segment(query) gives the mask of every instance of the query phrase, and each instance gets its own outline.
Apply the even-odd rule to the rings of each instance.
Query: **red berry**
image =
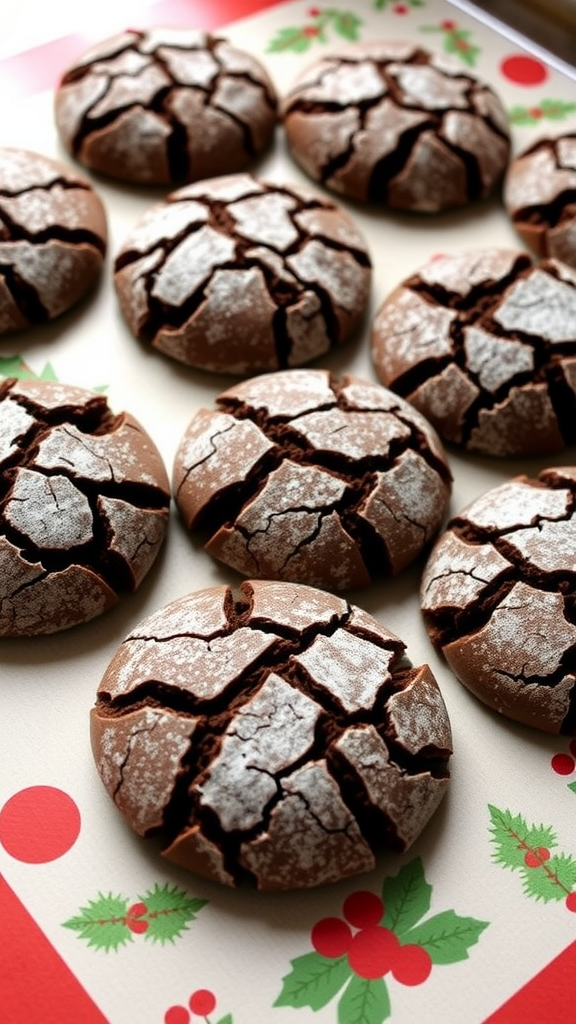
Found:
[[[352,939],[352,933],[345,921],[335,917],[322,918],[312,928],[311,939],[313,947],[320,955],[330,958],[337,958],[342,956],[349,950]]]
[[[408,7],[404,4],[399,3],[394,5],[393,10],[395,14],[400,15],[404,15],[408,13]]]
[[[143,916],[147,913],[147,909],[146,905],[142,902],[138,902],[129,907],[127,913],[127,917],[132,918],[138,918]]]
[[[343,912],[346,919],[353,927],[362,928],[378,925],[382,919],[384,912],[384,906],[381,899],[374,893],[367,891],[356,891],[348,896],[343,905]]]
[[[527,867],[534,868],[541,866],[543,862],[547,861],[550,857],[550,852],[547,848],[539,847],[536,849],[527,851],[524,860]]]
[[[392,965],[392,974],[399,983],[406,985],[417,985],[423,983],[428,977],[432,968],[432,963],[429,953],[422,947],[415,944],[408,944],[400,947]]]
[[[576,890],[568,894],[565,901],[566,906],[569,911],[576,913]]]
[[[576,767],[576,761],[571,755],[563,753],[558,753],[553,756],[551,760],[552,769],[558,774],[563,775],[568,775],[573,773]]]
[[[182,1006],[176,1005],[169,1008],[164,1015],[164,1024],[189,1024],[190,1020],[190,1016],[187,1009]]]
[[[147,931],[149,927],[149,922],[142,919],[138,919],[127,917],[126,920],[126,925],[130,931],[136,934],[141,934]]]
[[[310,37],[314,37],[319,35],[319,31],[318,27],[314,26],[305,26],[302,31],[305,36]]]
[[[364,928],[354,935],[348,955],[348,961],[351,968],[356,974],[365,979],[372,980],[383,977],[390,969],[396,955],[398,946],[398,940],[395,934],[388,929],[378,926]]]
[[[214,995],[210,990],[204,989],[199,989],[192,993],[189,999],[189,1007],[193,1014],[200,1016],[206,1016],[212,1012],[216,1006],[216,999]]]
[[[316,18],[320,16],[321,14],[321,9],[317,7],[312,7],[307,10],[307,15],[312,18]]]
[[[453,31],[456,27],[456,22],[451,20],[445,20],[441,22],[441,28],[446,31]]]

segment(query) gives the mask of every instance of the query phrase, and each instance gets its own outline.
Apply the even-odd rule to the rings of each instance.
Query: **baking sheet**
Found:
[[[557,957],[564,955],[554,998],[567,994],[576,965],[576,917],[566,900],[569,890],[544,885],[540,899],[525,889],[522,872],[505,867],[502,848],[495,844],[490,807],[530,828],[545,825],[553,852],[576,860],[576,762],[567,739],[546,736],[497,717],[463,689],[431,648],[418,611],[419,562],[394,580],[345,594],[403,638],[413,663],[429,662],[442,688],[452,723],[454,750],[450,791],[424,834],[404,856],[382,855],[373,873],[313,892],[266,894],[223,889],[165,863],[154,846],[131,835],[104,790],[93,764],[88,737],[88,714],[105,667],[125,635],[145,616],[190,589],[239,579],[203,552],[200,540],[186,535],[174,508],[165,549],[138,592],[103,617],[62,634],[25,640],[2,639],[0,648],[0,874],[9,892],[15,922],[2,921],[2,960],[15,985],[17,938],[31,953],[23,969],[30,1003],[39,1007],[35,1018],[17,988],[0,991],[0,1024],[49,1024],[52,1008],[59,1023],[180,1024],[204,1019],[213,1024],[374,1024],[378,1021],[480,1024]],[[515,150],[544,132],[575,130],[576,94],[574,82],[443,0],[364,1],[335,8],[292,2],[278,4],[226,25],[227,38],[262,58],[281,94],[304,63],[339,45],[352,25],[358,38],[388,37],[415,40],[428,48],[450,53],[496,87],[510,115]],[[109,257],[99,287],[86,301],[55,323],[0,341],[0,373],[11,374],[14,368],[91,388],[104,386],[112,409],[134,413],[154,438],[169,469],[188,419],[236,379],[188,369],[136,343],[121,318],[111,283],[112,259],[137,218],[165,193],[93,179],[110,217]],[[389,977],[352,1003],[351,975],[340,986],[303,974],[313,925],[323,917],[341,917],[344,898],[356,890],[395,891],[409,875],[430,904],[422,919],[452,911],[474,942],[461,935],[455,961],[436,965],[422,985],[403,986]],[[363,332],[315,365],[374,379],[368,348],[369,323],[377,307],[396,284],[434,254],[492,245],[520,246],[497,197],[467,209],[421,218],[340,202],[351,213],[367,241],[374,265],[372,300]],[[183,928],[165,941],[132,933],[116,947],[107,947],[104,926],[87,937],[72,924],[110,895],[132,905],[160,889],[170,909],[180,902]],[[105,5],[86,22],[80,9],[66,21],[37,18],[30,24],[34,45],[49,39],[51,54],[61,35],[99,38],[130,25],[198,23],[198,4],[190,21],[184,4],[119,4]],[[27,90],[20,81],[13,100],[0,108],[1,144],[23,146],[66,160],[53,127],[51,89]],[[572,462],[573,450],[553,459],[497,462],[448,450],[454,478],[451,512],[519,471],[536,475],[544,466]],[[311,185],[287,155],[280,128],[273,148],[251,169],[265,178]],[[516,1018],[503,1009],[497,1020],[565,1024],[575,1019],[569,1002],[552,1017]],[[11,26],[14,47],[23,40],[21,19],[31,12],[26,2]],[[50,946],[27,939],[25,909]],[[51,806],[52,819],[32,829],[33,816],[41,806]],[[213,994],[207,1002],[188,1000],[199,990]],[[280,45],[291,27],[293,45]]]

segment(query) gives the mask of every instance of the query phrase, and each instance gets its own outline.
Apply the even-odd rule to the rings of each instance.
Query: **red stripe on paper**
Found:
[[[576,940],[562,952],[489,1017],[482,1024],[576,1024]]]
[[[32,1024],[37,1021],[46,1024],[64,1024],[69,1021],[78,1024],[110,1024],[4,879],[0,875],[0,920],[3,931],[3,951],[0,960],[0,1012],[2,1024]]]
[[[77,33],[60,37],[30,49],[0,60],[0,87],[4,96],[12,100],[55,88],[66,68],[90,46],[100,40]],[[279,4],[284,0],[212,0],[211,4],[203,0],[159,0],[143,11],[139,23],[134,25],[119,24],[110,35],[130,27],[139,28],[168,26],[214,30],[231,22]]]

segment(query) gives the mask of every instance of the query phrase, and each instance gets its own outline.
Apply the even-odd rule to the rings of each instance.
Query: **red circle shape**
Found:
[[[401,947],[392,967],[392,973],[395,979],[400,983],[407,986],[414,986],[423,983],[428,977],[432,968],[432,962],[429,953],[421,946],[414,944],[409,944]]]
[[[527,55],[516,54],[507,57],[502,60],[500,66],[500,70],[504,77],[515,84],[528,86],[541,85],[548,77],[548,70],[545,64],[537,58]]]
[[[352,939],[352,934],[346,922],[337,917],[328,917],[320,920],[314,925],[311,934],[311,941],[314,949],[322,956],[333,959],[343,956],[349,950]]]
[[[576,767],[576,761],[571,755],[563,753],[556,753],[551,759],[551,767],[558,775],[569,775],[573,773]]]
[[[164,1016],[164,1024],[189,1024],[190,1020],[190,1015],[185,1007],[177,1005],[174,1005],[167,1010]]]
[[[356,928],[363,928],[378,925],[382,919],[384,912],[384,907],[381,899],[374,892],[361,890],[351,893],[345,900],[343,906],[343,914],[347,921]]]
[[[396,935],[389,929],[379,926],[373,926],[362,929],[354,935],[348,955],[349,966],[359,976],[367,980],[373,980],[383,977],[391,968],[397,954],[399,943]]]
[[[0,843],[11,856],[20,861],[32,864],[48,863],[64,855],[74,844],[80,832],[81,822],[79,809],[73,799],[62,790],[49,786],[33,786],[17,792],[6,802],[0,811]]]
[[[189,999],[189,1007],[193,1014],[200,1016],[206,1016],[212,1012],[216,1006],[216,999],[214,995],[210,990],[204,989],[199,989],[192,993]]]

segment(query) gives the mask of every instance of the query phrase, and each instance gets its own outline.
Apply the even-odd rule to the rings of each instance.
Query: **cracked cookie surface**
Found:
[[[132,631],[113,657],[103,677],[91,715],[92,749],[102,781],[124,818],[140,836],[160,835],[164,856],[190,870],[230,886],[249,880],[261,889],[293,889],[321,885],[373,869],[378,851],[408,849],[436,809],[448,786],[452,731],[441,693],[428,666],[412,667],[403,642],[361,609],[333,595],[303,585],[244,580],[236,593],[222,585],[188,594],[156,612]]]
[[[576,468],[560,467],[543,470],[535,480],[521,475],[485,493],[452,519],[430,554],[421,582],[421,607],[430,636],[459,680],[491,708],[514,720],[550,733],[576,734]]]
[[[239,170],[265,149],[273,137],[277,116],[277,94],[264,65],[251,55],[210,34],[179,28],[158,28],[145,31],[131,30],[111,37],[92,47],[66,71],[55,95],[55,114],[58,131],[69,152],[88,168],[112,177],[140,184],[174,184]]]
[[[124,317],[134,335],[174,359],[205,370],[242,375],[306,363],[342,343],[359,324],[365,312],[371,281],[371,261],[363,238],[349,216],[330,201],[298,186],[267,183],[248,174],[222,176],[183,187],[149,210],[127,238],[115,261],[115,284]]]
[[[193,417],[179,445],[174,461],[173,490],[180,514],[188,529],[208,528],[207,551],[245,576],[289,580],[337,590],[368,585],[375,578],[397,574],[422,552],[440,528],[450,497],[451,475],[437,434],[417,411],[384,387],[349,375],[337,380],[324,370],[287,370],[250,379],[218,395],[215,410],[201,409]]]
[[[567,133],[554,137],[540,139],[519,153],[509,164],[504,181],[503,200],[512,222],[525,244],[540,257],[552,257],[576,268],[576,133]]]
[[[408,42],[390,40],[351,44],[317,61],[302,72],[282,102],[281,111],[290,151],[303,170],[313,179],[331,189],[358,201],[380,202],[392,208],[432,213],[484,198],[494,190],[509,160],[510,144],[507,116],[500,100],[493,89],[457,64]]]
[[[31,151],[0,147],[0,335],[23,330],[33,325],[46,322],[62,314],[80,300],[93,285],[100,274],[107,249],[107,223],[103,204],[89,182],[61,162]]]
[[[169,482],[159,452],[141,425],[129,413],[112,414],[104,397],[74,386],[44,381],[8,379],[0,382],[0,636],[24,636],[55,632],[88,621],[117,603],[123,591],[135,591],[152,565],[166,534],[170,501]]]
[[[504,249],[482,249],[443,256],[430,261],[391,293],[375,315],[372,332],[372,359],[379,380],[413,404],[434,426],[442,438],[471,451],[500,457],[527,456],[557,452],[576,442],[576,272],[567,265],[552,259],[534,264],[526,252]]]

